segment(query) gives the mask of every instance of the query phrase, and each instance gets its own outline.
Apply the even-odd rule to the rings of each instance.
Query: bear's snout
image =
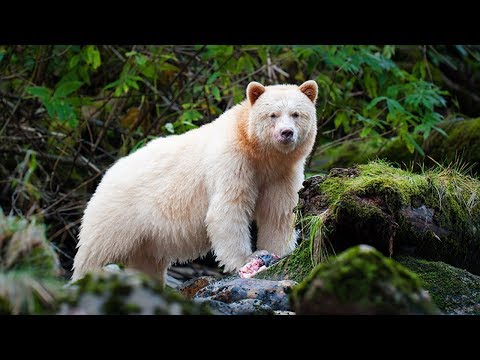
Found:
[[[293,135],[294,133],[292,129],[283,129],[281,132],[281,136],[283,140],[285,140],[289,141],[293,139]]]
[[[278,133],[279,136],[276,136],[277,140],[278,141],[283,144],[289,144],[293,142],[294,142],[294,136],[295,134],[294,129],[290,128],[281,128],[279,132]]]

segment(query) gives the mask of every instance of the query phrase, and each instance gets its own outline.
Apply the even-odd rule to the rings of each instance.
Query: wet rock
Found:
[[[178,291],[183,295],[188,298],[193,298],[197,293],[197,292],[218,279],[216,277],[210,276],[204,276],[196,278],[187,281],[180,286],[178,287]]]
[[[106,271],[95,273],[89,273],[84,277],[69,286],[71,293],[69,299],[63,302],[58,314],[62,315],[81,314],[95,315],[104,314],[114,314],[125,315],[129,314],[150,315],[193,315],[212,314],[207,306],[198,304],[187,299],[177,292],[164,287],[158,282],[139,272],[128,269],[120,272],[116,271],[112,272]]]
[[[193,299],[200,302],[207,302],[214,309],[222,314],[229,315],[264,314],[272,314],[277,310],[281,310],[286,311],[290,309],[288,294],[292,287],[296,285],[295,281],[288,280],[278,281],[250,278],[251,279],[233,278],[227,278],[210,284],[198,291]]]
[[[279,311],[274,311],[274,315],[296,315],[295,312],[291,311],[285,311],[277,310]]]

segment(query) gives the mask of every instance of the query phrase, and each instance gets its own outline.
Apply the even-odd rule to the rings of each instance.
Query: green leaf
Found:
[[[130,78],[126,80],[127,85],[128,85],[137,90],[139,90],[139,87],[136,81],[135,81]]]
[[[58,86],[59,87],[55,90],[54,97],[57,98],[65,97],[69,95],[79,89],[83,84],[83,82],[79,81],[68,81],[70,82],[65,82]]]
[[[162,71],[178,71],[179,69],[178,67],[174,65],[167,62],[164,63],[163,63],[159,66],[159,70]]]
[[[110,89],[111,88],[116,87],[120,84],[120,80],[115,80],[117,81],[114,81],[104,87],[104,90]]]
[[[212,92],[213,95],[216,100],[216,101],[220,102],[221,100],[220,91],[218,87],[213,87]]]
[[[58,102],[57,104],[56,102],[55,110],[58,116],[58,119],[62,121],[66,121],[68,119],[70,112],[68,106],[63,102]]]
[[[364,127],[366,128],[363,128],[360,134],[360,137],[363,138],[367,136],[371,133],[372,129],[373,128],[368,127]]]
[[[371,72],[367,72],[365,75],[364,79],[365,85],[367,92],[370,97],[374,98],[378,96],[378,90],[377,92],[378,87],[376,79],[372,76]]]
[[[387,97],[383,96],[382,96],[375,98],[367,105],[366,110],[369,110],[376,106],[380,101],[387,100]]]
[[[138,54],[135,58],[135,62],[140,66],[145,65],[147,61],[147,60],[146,56],[142,54]]]
[[[383,49],[383,57],[384,55],[387,59],[391,59],[391,58],[395,53],[395,45],[385,45]]]
[[[164,126],[167,131],[172,134],[175,132],[174,129],[174,128],[173,124],[169,122],[170,123],[166,123]]]
[[[189,110],[185,112],[182,117],[183,118],[182,123],[191,122],[196,121],[203,118],[203,115],[199,112],[196,110]]]
[[[343,111],[341,111],[335,116],[334,121],[334,125],[337,130],[343,123],[345,121],[346,115]]]
[[[50,97],[52,93],[52,90],[45,87],[30,87],[26,89],[28,93],[34,96],[38,97],[43,101],[44,101]]]
[[[197,128],[198,126],[187,120],[183,120],[182,123],[183,125],[187,125],[192,128]]]
[[[88,67],[86,66],[82,66],[78,69],[78,73],[82,81],[87,84],[90,85],[90,76],[88,71]]]
[[[78,55],[76,55],[72,57],[69,62],[69,69],[75,68],[78,65],[80,60],[80,56]]]
[[[338,128],[341,124],[346,132],[348,133],[350,130],[350,120],[346,112],[345,111],[341,111],[335,116],[334,123],[335,127]]]
[[[448,134],[442,129],[436,126],[433,126],[433,130],[434,129],[438,132],[445,137],[448,137]]]
[[[155,75],[155,65],[150,63],[140,67],[140,71],[145,77],[149,79],[153,79]]]
[[[219,72],[215,72],[211,75],[210,75],[207,81],[207,85],[209,85],[213,83],[220,75],[220,73]]]
[[[96,46],[92,45],[88,45],[86,48],[86,58],[87,64],[91,65],[94,71],[95,70],[101,65],[101,60],[100,53]]]
[[[397,115],[401,113],[404,113],[405,111],[402,105],[397,101],[393,99],[388,98],[387,101],[387,106],[389,110],[390,113],[393,114]]]
[[[403,132],[403,137],[406,142],[407,147],[409,150],[409,151],[413,153],[413,149],[415,149],[423,156],[425,156],[424,150],[417,143],[409,133],[405,132],[404,134]]]
[[[56,112],[55,111],[54,103],[52,101],[48,100],[47,100],[43,102],[49,116],[53,118],[54,117]]]

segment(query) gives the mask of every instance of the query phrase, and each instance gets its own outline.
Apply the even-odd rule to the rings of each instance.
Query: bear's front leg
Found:
[[[258,230],[257,241],[257,249],[267,251],[281,257],[287,255],[295,249],[297,238],[297,233],[295,230],[295,215],[293,211],[298,202],[298,186],[287,181],[270,184],[261,191],[255,212],[255,218]]]
[[[220,192],[212,198],[206,217],[207,232],[215,255],[220,264],[225,266],[225,271],[232,271],[240,269],[248,260],[252,253],[250,231],[250,224],[252,217],[256,194],[251,189],[241,188],[229,188],[229,190]]]

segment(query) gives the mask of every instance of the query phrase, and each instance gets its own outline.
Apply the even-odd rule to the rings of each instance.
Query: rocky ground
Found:
[[[244,279],[235,274],[223,274],[217,267],[198,264],[171,267],[165,288],[143,274],[109,265],[103,272],[89,275],[73,284],[69,284],[62,278],[57,256],[46,239],[44,225],[0,214],[0,314],[208,314],[232,315],[257,314],[480,314],[480,181],[450,167],[439,167],[419,172],[407,171],[383,161],[374,161],[366,164],[344,168],[334,168],[328,174],[312,177],[305,181],[297,210],[297,226],[302,235],[302,241],[291,255],[280,260],[250,279]]]

